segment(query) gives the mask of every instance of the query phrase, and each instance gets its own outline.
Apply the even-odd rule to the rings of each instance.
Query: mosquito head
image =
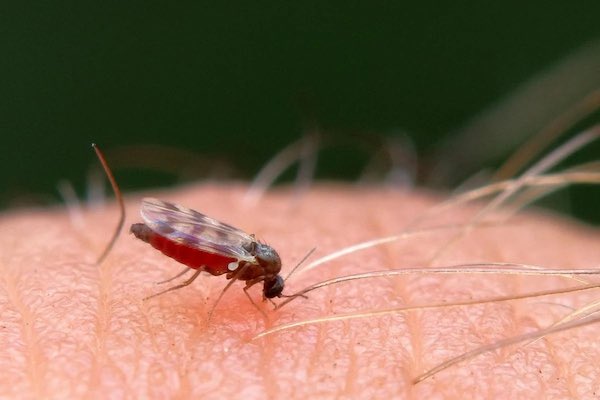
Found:
[[[269,280],[264,281],[263,293],[265,298],[269,298],[280,297],[282,292],[284,288],[284,280],[280,275],[276,275],[275,277]]]
[[[281,267],[281,260],[277,252],[271,247],[265,244],[255,242],[255,247],[253,252],[256,259],[259,264],[263,269],[264,283],[263,293],[266,298],[280,297],[284,287],[284,280],[279,274]]]

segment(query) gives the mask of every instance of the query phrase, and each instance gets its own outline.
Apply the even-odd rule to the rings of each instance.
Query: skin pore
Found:
[[[421,399],[439,395],[445,398],[590,398],[600,395],[600,351],[595,324],[548,336],[532,343],[511,346],[462,362],[414,386],[412,379],[449,358],[481,346],[549,326],[575,310],[599,298],[600,290],[498,303],[423,311],[300,327],[253,340],[253,336],[275,325],[309,318],[397,306],[471,300],[573,286],[581,283],[566,277],[491,275],[425,275],[380,278],[346,283],[317,290],[274,312],[269,302],[261,303],[268,320],[248,301],[239,282],[227,292],[207,324],[207,314],[227,280],[203,274],[189,287],[142,302],[143,298],[165,288],[152,284],[177,274],[182,266],[124,232],[101,266],[93,265],[119,219],[115,204],[70,217],[65,209],[6,212],[0,219],[0,398],[407,398]],[[275,189],[251,207],[241,202],[246,186],[194,186],[150,195],[190,207],[256,235],[277,250],[283,261],[283,277],[313,246],[318,248],[309,261],[354,243],[398,233],[414,218],[441,200],[437,196],[416,191],[409,193],[384,188],[321,184],[297,200],[292,189]],[[519,262],[557,268],[590,268],[600,266],[600,231],[560,217],[531,212],[522,213],[502,224],[474,228],[431,261],[432,256],[453,238],[457,231],[439,230],[356,253],[290,278],[283,293],[290,294],[318,281],[346,274],[386,269],[451,265],[476,262]],[[463,223],[478,210],[470,206],[460,206],[427,221],[425,227]],[[139,220],[139,197],[128,196],[126,227]],[[249,291],[260,301],[261,284]],[[597,281],[596,277],[585,277],[587,282]]]

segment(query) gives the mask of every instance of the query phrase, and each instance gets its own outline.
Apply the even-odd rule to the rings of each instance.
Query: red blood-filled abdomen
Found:
[[[213,275],[220,275],[229,272],[228,267],[229,263],[237,261],[238,259],[207,252],[187,246],[184,244],[177,243],[153,232],[151,233],[148,243],[164,254],[191,268],[196,269],[203,267],[204,270]]]

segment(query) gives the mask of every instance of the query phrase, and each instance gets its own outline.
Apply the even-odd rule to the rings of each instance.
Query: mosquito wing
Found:
[[[234,227],[216,220],[198,212],[178,205],[152,198],[146,198],[142,200],[141,215],[145,224],[158,234],[171,240],[201,250],[229,257],[234,257],[251,262],[256,260],[244,247],[256,240],[252,236]]]

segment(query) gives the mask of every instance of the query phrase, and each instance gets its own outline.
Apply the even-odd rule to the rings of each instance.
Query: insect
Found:
[[[279,274],[281,267],[281,259],[277,252],[271,247],[256,240],[254,236],[232,226],[216,220],[198,212],[178,205],[152,198],[147,198],[142,200],[141,215],[144,222],[133,224],[130,230],[135,236],[170,257],[196,271],[191,277],[183,283],[149,297],[153,297],[189,285],[203,270],[215,276],[226,274],[226,278],[231,281],[225,289],[236,280],[246,281],[245,292],[255,284],[263,282],[263,297],[269,299],[282,296],[285,281]],[[163,283],[170,281],[182,275],[190,269],[186,269],[179,274]]]
[[[209,313],[209,318],[220,299],[236,280],[246,281],[244,292],[251,302],[262,312],[248,293],[248,289],[259,283],[263,282],[263,299],[271,299],[275,297],[297,297],[282,294],[286,281],[279,275],[282,266],[280,256],[272,247],[256,240],[254,236],[232,226],[216,220],[198,212],[178,205],[152,198],[142,200],[141,215],[144,222],[132,224],[130,230],[136,237],[149,244],[166,255],[187,266],[184,270],[172,278],[158,283],[167,283],[183,275],[191,269],[195,271],[189,279],[179,284],[145,298],[145,300],[190,285],[203,270],[214,276],[226,274],[226,278],[230,281],[221,292]],[[121,210],[121,215],[115,232],[108,245],[98,259],[97,264],[102,263],[114,245],[123,226],[125,218],[125,207],[122,194],[101,150],[95,144],[91,144],[111,184]],[[314,248],[293,268],[288,277],[311,255]]]

